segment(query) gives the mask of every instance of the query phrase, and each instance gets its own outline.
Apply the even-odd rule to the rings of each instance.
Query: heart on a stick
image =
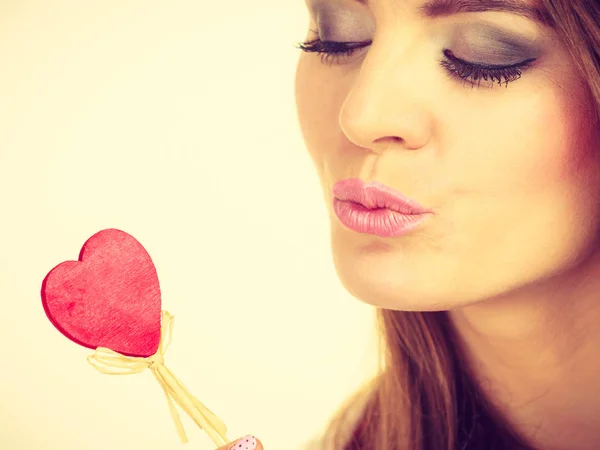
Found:
[[[86,241],[81,250],[78,261],[65,261],[51,270],[43,281],[41,295],[46,314],[55,327],[68,338],[82,346],[92,349],[104,347],[127,356],[146,357],[154,355],[159,348],[161,329],[161,299],[159,281],[153,262],[143,246],[134,238],[125,232],[115,229],[106,229],[95,234]]]

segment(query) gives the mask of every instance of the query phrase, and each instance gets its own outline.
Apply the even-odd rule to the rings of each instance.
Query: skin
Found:
[[[600,447],[600,331],[600,256],[598,241],[600,226],[600,129],[593,113],[596,104],[567,51],[552,30],[526,18],[505,12],[477,12],[430,19],[418,15],[422,0],[371,0],[368,6],[353,0],[307,0],[311,30],[305,38],[346,41],[372,40],[372,44],[333,64],[324,64],[316,53],[302,53],[297,67],[296,99],[302,134],[318,174],[331,220],[331,243],[335,268],[343,285],[354,297],[380,308],[405,311],[448,311],[469,352],[469,361],[486,392],[526,436],[542,449],[592,449]],[[332,207],[334,183],[354,177],[367,181],[375,180],[395,188],[434,212],[420,227],[401,237],[384,238],[349,230],[338,219]],[[505,65],[533,57],[538,58],[519,79],[505,86],[482,81],[478,88],[451,76],[438,64],[447,48],[466,60]],[[497,36],[481,38],[481,24],[492,25],[527,43],[522,58],[494,58],[499,42]]]

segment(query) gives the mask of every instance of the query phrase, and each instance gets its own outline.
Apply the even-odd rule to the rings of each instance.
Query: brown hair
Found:
[[[382,351],[379,374],[341,409],[330,423],[326,434],[333,449],[338,450],[506,450],[531,449],[484,396],[469,370],[464,351],[446,312],[406,312],[378,309],[378,326]],[[569,51],[578,71],[589,87],[590,94],[597,104],[595,120],[600,118],[600,0],[539,0],[540,5],[548,15],[551,26]],[[355,413],[360,403],[359,420],[350,419],[351,413]]]

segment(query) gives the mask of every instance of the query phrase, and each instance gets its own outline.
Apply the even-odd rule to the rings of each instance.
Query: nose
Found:
[[[428,105],[432,95],[423,76],[423,69],[419,67],[417,50],[415,58],[408,58],[407,53],[391,55],[389,51],[384,55],[381,51],[385,44],[379,48],[371,47],[341,108],[339,115],[339,121],[342,131],[353,144],[379,153],[388,148],[402,148],[414,150],[424,147],[429,141],[431,136],[431,111]]]

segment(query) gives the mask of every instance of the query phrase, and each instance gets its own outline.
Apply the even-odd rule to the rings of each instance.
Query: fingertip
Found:
[[[217,450],[264,450],[262,443],[255,436],[251,435],[247,435]]]

